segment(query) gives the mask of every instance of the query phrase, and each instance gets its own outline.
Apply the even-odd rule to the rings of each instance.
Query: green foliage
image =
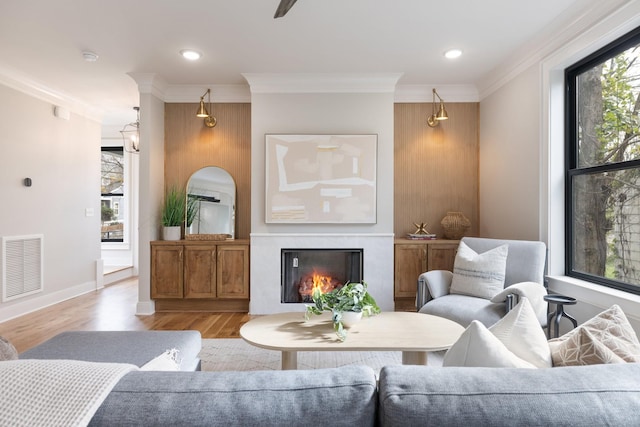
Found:
[[[107,222],[112,220],[114,216],[114,210],[105,205],[101,205],[101,221],[103,222]]]
[[[163,203],[162,210],[162,216],[161,220],[163,226],[180,226],[185,222],[186,206],[186,192],[176,187],[171,187],[167,189]]]
[[[312,296],[315,305],[307,305],[305,317],[308,320],[312,314],[318,315],[325,311],[331,311],[334,329],[339,339],[343,341],[347,338],[342,321],[342,313],[347,311],[362,312],[363,316],[371,316],[380,313],[380,309],[375,300],[367,291],[367,284],[364,282],[360,283],[348,282],[343,286],[323,294],[319,289],[315,289]]]
[[[197,215],[199,211],[199,207],[200,205],[199,200],[200,200],[197,196],[189,195],[187,196],[186,215],[186,226],[189,227],[192,225],[193,221]]]

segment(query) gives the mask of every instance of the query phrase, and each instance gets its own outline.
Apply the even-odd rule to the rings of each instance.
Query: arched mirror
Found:
[[[235,203],[236,187],[232,176],[224,169],[217,167],[204,167],[191,175],[187,185],[187,208],[192,214],[187,216],[187,223],[185,227],[185,234],[194,238],[206,235],[226,235],[227,238],[234,239],[235,233]]]

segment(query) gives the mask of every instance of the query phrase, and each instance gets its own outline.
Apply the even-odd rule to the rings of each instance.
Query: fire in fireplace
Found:
[[[363,249],[282,249],[281,254],[281,303],[299,303],[312,302],[312,293],[317,287],[324,294],[349,282],[358,282],[362,280],[363,274]]]

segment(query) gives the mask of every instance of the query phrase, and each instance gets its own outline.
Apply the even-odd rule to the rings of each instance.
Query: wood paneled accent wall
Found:
[[[477,236],[479,219],[478,207],[479,175],[479,103],[445,103],[449,118],[433,129],[427,125],[427,118],[432,112],[432,103],[399,103],[394,105],[394,232],[397,237],[403,237],[407,234],[415,231],[414,223],[427,223],[429,231],[441,237],[444,233],[440,222],[448,211],[461,211],[470,219],[472,225],[467,235]]]
[[[212,105],[213,114],[217,119],[217,125],[213,128],[207,128],[203,123],[203,119],[195,117],[198,103],[166,103],[165,111],[165,184],[186,187],[188,180],[192,173],[205,166],[218,166],[228,171],[234,179],[236,184],[236,239],[248,239],[250,231],[251,194],[251,103],[224,103]]]

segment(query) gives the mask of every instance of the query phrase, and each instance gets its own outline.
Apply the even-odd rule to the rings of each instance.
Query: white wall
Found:
[[[565,309],[581,323],[614,304],[620,305],[636,331],[640,335],[640,296],[614,290],[564,276],[565,269],[564,254],[564,69],[620,36],[640,25],[640,2],[628,2],[617,10],[597,18],[587,14],[583,17],[593,22],[576,22],[573,36],[569,38],[481,100],[480,143],[480,199],[481,235],[488,237],[530,238],[544,240],[548,245],[549,291],[578,298],[578,304]],[[561,334],[569,329],[569,323],[565,320],[561,326]]]
[[[484,237],[513,239],[540,240],[539,220],[540,172],[540,86],[539,67],[535,64],[480,102],[480,127],[479,176],[480,188],[479,193],[480,235]]]
[[[0,322],[95,289],[96,285],[96,263],[100,258],[100,123],[71,112],[69,121],[57,118],[53,114],[53,105],[0,84],[0,187],[2,191],[2,207],[0,211],[0,236],[44,234],[44,292],[0,304]],[[29,176],[34,184],[30,187],[24,187],[22,181]],[[84,216],[87,208],[93,209],[93,216]]]
[[[144,78],[139,78],[141,115],[140,135],[141,139],[140,150],[139,204],[138,208],[139,212],[139,258],[134,258],[134,265],[138,265],[139,271],[137,314],[152,314],[155,310],[155,305],[150,296],[150,280],[151,276],[150,267],[150,241],[158,240],[160,236],[160,209],[164,192],[164,102],[150,90],[146,88],[148,82],[143,82]]]
[[[295,94],[288,91],[255,92],[252,82],[252,123],[251,268],[250,272],[251,292],[250,314],[263,314],[300,309],[293,304],[280,304],[280,249],[295,242],[296,247],[364,247],[364,280],[368,283],[370,291],[383,310],[393,310],[393,180],[394,97],[393,88],[399,76],[394,76],[392,85],[386,84],[386,90],[334,90],[339,84],[331,85],[331,77],[321,76],[322,84],[327,84],[322,91],[303,92],[297,89]],[[265,224],[265,134],[378,134],[377,171],[377,222],[373,224]]]
[[[253,94],[251,102],[252,138],[252,168],[251,233],[334,232],[342,232],[393,233],[393,113],[393,92],[386,93],[298,93],[294,94],[268,93]],[[378,134],[377,203],[377,223],[372,225],[345,224],[329,225],[265,224],[265,137],[267,133],[276,134]]]

